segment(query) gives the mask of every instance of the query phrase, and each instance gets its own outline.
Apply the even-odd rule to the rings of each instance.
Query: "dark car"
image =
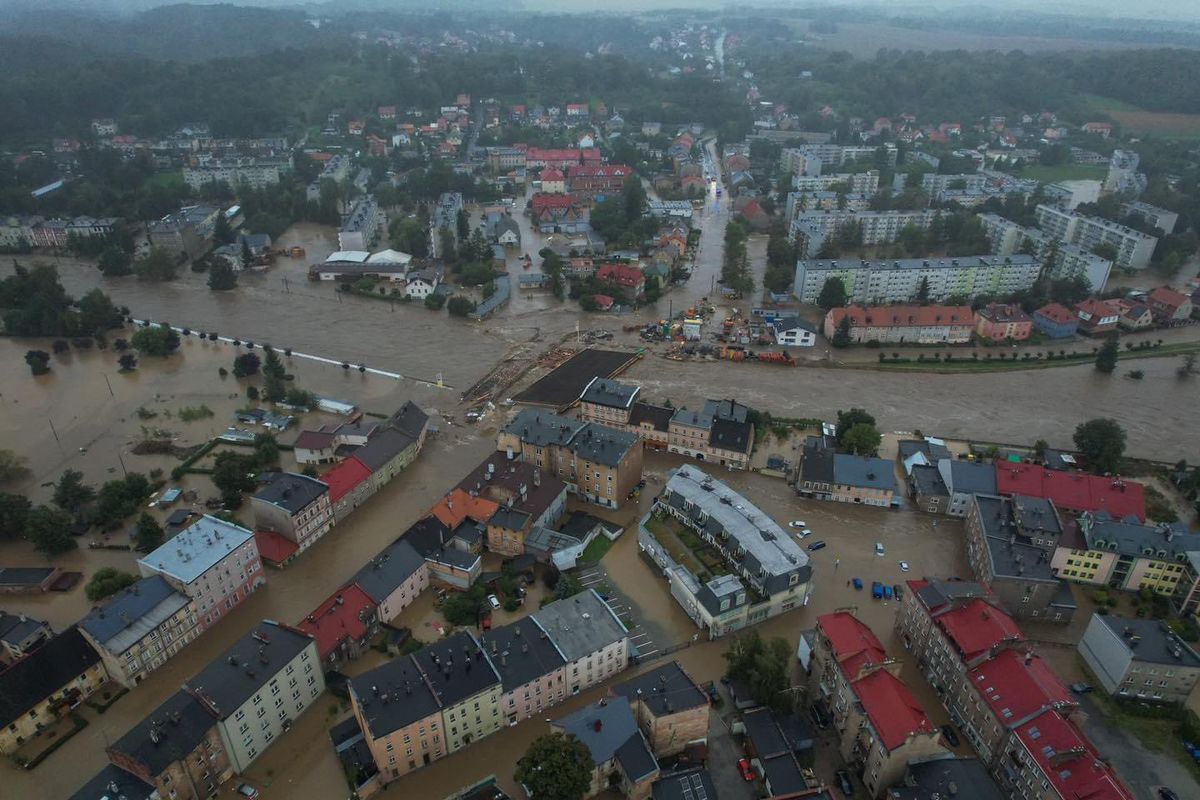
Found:
[[[814,551],[822,549],[827,546],[826,541],[820,540],[810,544],[807,549],[810,551]]]
[[[949,724],[944,724],[940,729],[945,740],[953,747],[958,747],[960,744],[960,740],[953,726]]]
[[[838,770],[835,775],[836,782],[843,796],[847,798],[853,798],[854,794],[854,788],[849,773],[845,770]]]
[[[819,704],[815,703],[810,706],[810,715],[817,727],[821,729],[825,729],[829,727],[831,720],[829,716]]]
[[[1093,691],[1093,687],[1089,684],[1084,682],[1072,683],[1069,688],[1075,693],[1080,695],[1090,693]]]
[[[903,590],[901,584],[894,584],[892,588],[896,599],[901,601],[903,598]]]
[[[718,690],[716,684],[709,684],[706,690],[710,700],[710,704],[715,705],[719,704],[722,701]]]
[[[872,584],[872,595],[873,599],[883,599],[883,587],[880,581],[874,581]]]
[[[1159,800],[1179,800],[1179,796],[1172,790],[1164,786],[1158,788],[1157,793]]]

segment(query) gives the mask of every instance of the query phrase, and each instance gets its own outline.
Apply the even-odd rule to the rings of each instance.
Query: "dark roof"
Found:
[[[406,401],[402,407],[392,416],[391,422],[394,427],[413,438],[418,439],[427,426],[429,417],[421,408],[411,401]]]
[[[155,795],[156,789],[136,776],[112,764],[107,764],[76,792],[70,796],[68,800],[148,800]]]
[[[709,440],[711,446],[726,450],[742,453],[748,452],[752,437],[752,427],[749,423],[715,418],[712,423]]]
[[[893,800],[938,800],[955,795],[973,800],[1003,800],[1004,794],[993,780],[985,766],[977,758],[935,757],[922,761],[910,762],[904,782],[890,790],[889,798]]]
[[[773,795],[783,795],[801,792],[809,788],[807,783],[794,756],[789,753],[783,753],[778,755],[761,760],[765,780],[769,783]]]
[[[101,607],[93,611],[78,623],[80,627],[111,652],[121,654],[156,630],[165,622],[189,604],[189,599],[176,591],[160,574],[142,579],[121,591]]]
[[[485,652],[500,675],[504,691],[509,692],[563,666],[566,662],[562,654],[532,618],[527,617],[513,623],[482,633],[480,639]]]
[[[591,462],[613,467],[618,466],[632,448],[641,446],[640,438],[635,434],[592,423],[577,434],[571,442],[571,450],[579,457]]]
[[[896,490],[896,483],[893,463],[882,458],[836,453],[833,457],[834,484],[888,490]]]
[[[742,718],[748,743],[752,745],[755,754],[761,759],[766,759],[779,754],[791,752],[787,742],[775,721],[770,709],[765,707],[744,712]]]
[[[925,454],[931,464],[936,464],[938,460],[953,458],[952,452],[944,445],[931,442],[927,440],[902,440],[898,442],[899,452],[902,460],[906,460],[913,455],[919,452]]]
[[[38,586],[49,577],[57,568],[0,567],[0,586]]]
[[[918,596],[926,607],[932,612],[951,602],[958,600],[968,600],[974,598],[985,598],[990,596],[989,590],[980,583],[972,581],[949,581],[931,580],[927,585],[917,591]]]
[[[558,533],[583,541],[596,525],[606,526],[610,524],[599,518],[582,511],[573,511],[559,527]]]
[[[351,582],[357,585],[369,596],[378,603],[382,602],[394,591],[423,566],[424,560],[409,540],[401,538],[386,547],[357,572]]]
[[[994,576],[1001,578],[1050,581],[1055,579],[1050,567],[1050,553],[1047,549],[1030,543],[1015,520],[1013,509],[1015,504],[1008,499],[984,495],[975,495],[983,532]]]
[[[322,450],[331,447],[334,441],[335,437],[334,433],[326,431],[317,431],[307,430],[302,432],[292,445],[297,449]]]
[[[271,472],[260,475],[260,480],[263,484],[254,498],[278,506],[294,514],[306,507],[321,495],[329,491],[329,487],[321,481],[298,473],[282,472]]]
[[[188,682],[187,686],[212,704],[223,719],[231,715],[274,676],[311,644],[314,648],[313,658],[317,658],[313,637],[265,619]]]
[[[630,707],[626,702],[602,702],[590,704],[568,715],[554,721],[553,725],[578,738],[590,751],[594,764],[599,765],[612,760],[632,738],[642,739]],[[652,756],[649,763],[654,764]],[[630,775],[635,778],[641,775]]]
[[[354,457],[361,462],[373,472],[377,471],[395,458],[406,449],[415,443],[416,438],[393,428],[386,428],[369,439],[367,443],[354,452]]]
[[[110,751],[122,754],[146,767],[148,774],[158,776],[172,763],[183,760],[203,742],[209,730],[215,726],[216,720],[208,708],[187,691],[181,689],[177,691],[112,745]]]
[[[637,386],[623,383],[613,380],[597,377],[588,384],[581,396],[581,401],[609,407],[629,409],[641,389]]]
[[[951,484],[948,488],[955,493],[974,494],[996,494],[997,488],[996,468],[994,464],[956,460],[950,462],[950,470]]]
[[[639,438],[634,434],[594,423],[588,423],[535,409],[523,409],[505,428],[506,432],[520,438],[522,442],[536,446],[554,445],[568,448],[578,456],[592,462],[613,466],[617,466],[631,448],[640,444]]]
[[[820,483],[832,484],[834,480],[834,459],[835,451],[826,445],[821,437],[812,436],[807,439],[804,447],[801,474],[802,480]]]
[[[636,782],[654,774],[658,772],[658,765],[649,747],[640,730],[634,732],[617,750],[616,757],[622,769],[631,782]]]
[[[1161,664],[1175,665],[1192,669],[1200,667],[1200,659],[1190,646],[1172,632],[1165,622],[1151,619],[1105,615],[1094,615],[1097,619],[1110,629],[1122,642],[1126,649],[1130,651],[1134,660]],[[1136,643],[1131,644],[1131,636],[1139,637]]]
[[[668,431],[670,421],[674,413],[674,409],[637,402],[632,407],[629,422],[630,426],[638,426],[645,422],[650,424],[655,430],[663,432]]]
[[[50,695],[58,691],[100,661],[100,656],[77,628],[72,626],[0,672],[0,727],[12,723]]]
[[[487,524],[509,530],[522,531],[532,518],[529,513],[513,508],[502,507],[491,518]]]
[[[702,767],[661,775],[652,787],[652,800],[717,800],[718,795],[708,771]]]
[[[356,699],[369,729],[364,732],[375,738],[379,738],[439,712],[440,706],[421,674],[412,656],[403,656],[350,680],[350,689]]]
[[[472,634],[465,632],[458,632],[413,654],[413,658],[431,686],[441,706],[447,708],[462,702],[502,682]]]
[[[940,472],[936,466],[918,464],[913,466],[910,478],[914,486],[919,494],[927,496],[935,495],[940,496],[949,496],[948,490],[943,480]]]
[[[14,615],[0,610],[0,641],[18,645],[48,623],[23,615]]]
[[[700,707],[707,707],[710,701],[707,695],[691,678],[676,661],[672,661],[612,688],[613,694],[627,698],[630,702],[641,700],[655,717]]]
[[[544,470],[540,470],[531,463],[517,460],[508,460],[505,453],[497,451],[491,454],[460,482],[456,488],[489,499],[502,505],[511,497],[515,499],[512,507],[529,513],[535,518],[540,517],[566,490],[566,484]],[[523,501],[519,499],[522,487],[525,487],[526,497]]]

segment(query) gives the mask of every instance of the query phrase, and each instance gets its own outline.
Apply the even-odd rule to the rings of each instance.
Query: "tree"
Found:
[[[218,245],[228,245],[235,241],[237,236],[224,213],[219,213],[214,227],[213,236],[214,242]]]
[[[283,402],[288,405],[309,410],[313,410],[317,407],[318,399],[317,395],[311,392],[295,387],[291,387],[286,390]]]
[[[123,315],[113,302],[109,296],[99,289],[94,289],[84,294],[79,302],[80,322],[80,332],[94,335],[121,326],[123,319]]]
[[[179,347],[180,337],[167,325],[153,325],[137,329],[131,338],[132,345],[144,356],[155,356],[164,357],[170,355]]]
[[[63,472],[55,486],[53,497],[53,501],[59,508],[76,514],[84,504],[95,498],[96,492],[92,487],[83,483],[83,473],[78,471],[69,469]]]
[[[593,763],[591,751],[574,736],[553,732],[536,738],[517,763],[514,779],[527,788],[531,796],[544,800],[581,800],[590,788]]]
[[[240,259],[242,270],[250,269],[253,264],[253,255],[247,238],[243,236],[241,240]]]
[[[106,532],[119,527],[123,521],[138,511],[142,503],[151,493],[151,486],[146,477],[138,473],[130,473],[123,478],[105,483],[96,495],[96,501],[89,515],[91,522]]]
[[[214,484],[225,496],[240,496],[241,493],[253,490],[256,485],[256,473],[258,465],[256,456],[228,451],[218,452],[214,462],[213,472],[211,477]]]
[[[267,400],[274,403],[282,402],[286,395],[286,372],[277,353],[273,350],[267,350],[262,370],[264,377],[263,397]]]
[[[238,355],[233,362],[233,373],[234,377],[239,378],[247,377],[258,373],[261,365],[261,359],[257,354],[251,351]]]
[[[879,445],[881,441],[881,435],[874,425],[863,423],[857,423],[847,430],[838,442],[844,450],[852,454],[867,456],[873,456],[877,454]]]
[[[26,522],[26,537],[38,551],[47,557],[53,557],[74,549],[78,546],[76,540],[68,533],[73,521],[67,512],[45,505],[40,505],[29,512]]]
[[[96,571],[85,587],[85,592],[88,599],[93,602],[97,602],[111,596],[136,583],[140,580],[136,575],[109,567],[105,567]]]
[[[40,350],[29,350],[25,355],[25,361],[29,366],[33,375],[36,376],[47,374],[51,371],[49,365],[50,355],[44,351]]]
[[[255,435],[254,446],[254,458],[256,467],[261,469],[277,465],[279,460],[279,448],[275,437],[269,433],[260,433]]]
[[[121,372],[128,372],[137,368],[137,360],[136,356],[130,353],[123,353],[118,359],[118,364]]]
[[[1117,336],[1111,336],[1098,351],[1095,361],[1095,369],[1106,374],[1110,374],[1114,372],[1117,366],[1119,349]]]
[[[12,540],[24,536],[27,521],[31,508],[31,503],[25,496],[11,493],[0,493],[0,539]]]
[[[636,174],[631,174],[624,182],[622,191],[624,212],[627,222],[631,223],[642,218],[646,204],[646,194],[640,177]]]
[[[167,281],[175,279],[177,274],[177,264],[174,256],[168,251],[159,247],[152,247],[145,255],[134,262],[133,270],[141,280],[154,281]]]
[[[6,449],[0,449],[0,484],[18,481],[28,476],[30,471],[26,465],[26,459],[10,450]]]
[[[237,276],[226,258],[217,258],[213,262],[209,272],[208,283],[209,288],[215,291],[224,291],[236,289],[237,284]]]
[[[449,299],[447,306],[450,315],[457,317],[466,317],[471,313],[476,310],[477,304],[469,298],[465,296],[456,294]]]
[[[407,217],[400,219],[394,220],[389,227],[389,234],[392,246],[417,258],[425,258],[429,256],[429,235],[427,226],[418,217]]]
[[[851,325],[849,315],[845,315],[838,324],[831,342],[834,347],[843,348],[848,346],[852,343],[851,336]]]
[[[862,423],[875,427],[877,422],[874,417],[863,409],[854,407],[846,411],[839,411],[837,415],[837,422],[835,436],[840,445],[846,432],[856,425]]]
[[[102,274],[108,277],[117,277],[132,274],[132,258],[127,252],[115,247],[108,247],[100,254],[97,265]]]
[[[439,311],[446,305],[446,298],[444,293],[440,292],[433,292],[426,296],[423,302],[426,309]]]
[[[922,277],[916,292],[915,298],[915,302],[920,305],[927,305],[929,301],[930,289],[929,281],[927,277]]]
[[[790,657],[791,649],[784,639],[777,637],[765,642],[755,630],[735,638],[723,655],[727,661],[729,678],[745,682],[749,685],[753,699],[760,704],[781,711],[789,711],[792,705],[792,699],[789,692],[791,661]]]
[[[1126,433],[1116,420],[1109,418],[1095,418],[1079,425],[1075,430],[1073,437],[1076,448],[1084,455],[1088,469],[1097,474],[1114,474],[1119,471],[1120,462],[1124,452],[1126,441]]]
[[[1044,460],[1046,452],[1050,447],[1048,442],[1043,439],[1039,439],[1034,443],[1033,450],[1035,458],[1040,461]]]
[[[446,264],[451,266],[455,264],[457,260],[457,250],[454,232],[446,227],[438,228],[437,234],[439,247],[438,248],[439,255]]]
[[[831,277],[826,279],[817,300],[817,305],[827,311],[833,308],[845,306],[848,300],[844,282],[840,277]]]
[[[469,238],[471,234],[470,219],[469,213],[464,209],[459,209],[456,215],[456,222],[457,236],[460,241],[466,242]]]
[[[164,537],[162,526],[149,513],[143,512],[138,520],[133,538],[133,543],[136,550],[140,552],[147,553],[155,549],[162,544]]]

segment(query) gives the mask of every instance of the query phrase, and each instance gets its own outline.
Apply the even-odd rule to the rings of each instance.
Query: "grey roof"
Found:
[[[100,656],[74,625],[62,633],[53,637],[24,657],[0,672],[0,727],[9,725],[52,694],[60,691],[80,675],[100,661]]]
[[[16,587],[37,586],[47,579],[56,569],[52,567],[41,568],[25,567],[0,567],[0,586],[11,586]]]
[[[707,707],[710,701],[708,696],[681,667],[677,661],[672,661],[611,688],[613,693],[633,701],[640,700],[657,717],[699,707]]]
[[[401,537],[386,547],[357,572],[350,582],[358,586],[377,603],[381,603],[423,566],[424,560],[412,543]]]
[[[616,758],[622,769],[631,782],[636,782],[658,773],[658,765],[651,750],[641,731],[635,728],[635,734],[631,736],[617,749]]]
[[[652,800],[717,800],[718,795],[709,773],[703,768],[696,768],[663,775],[652,785]]]
[[[189,604],[190,600],[175,590],[160,574],[142,579],[121,591],[102,607],[93,611],[79,622],[79,626],[112,653],[121,654],[155,631],[165,622]]]
[[[415,443],[416,439],[408,434],[394,428],[385,428],[369,439],[367,443],[354,451],[354,457],[361,462],[369,469],[374,472],[382,468]]]
[[[709,400],[705,402],[703,413],[712,416],[713,418],[738,422],[746,422],[748,418],[749,408],[735,400]]]
[[[761,760],[765,781],[770,784],[772,795],[784,795],[801,792],[809,787],[793,754],[789,753],[783,753]]]
[[[632,407],[629,420],[630,425],[636,426],[648,421],[656,431],[668,432],[669,424],[673,416],[674,410],[670,408],[639,402],[635,402]]]
[[[567,446],[574,435],[585,428],[588,423],[547,412],[527,408],[520,411],[514,419],[505,427],[504,431],[520,438],[522,442],[539,447],[552,445]]]
[[[255,495],[254,499],[263,501],[284,509],[291,514],[295,514],[329,491],[329,486],[314,478],[297,473],[283,472],[262,473],[259,478],[264,484]]]
[[[835,453],[833,457],[833,482],[838,485],[896,491],[896,481],[893,464],[885,459],[841,453]]]
[[[207,734],[217,721],[207,707],[188,692],[181,689],[172,694],[167,700],[138,723],[112,745],[111,749],[146,767],[148,774],[157,776],[172,763],[183,760],[205,740]]]
[[[19,645],[44,627],[48,623],[23,615],[14,615],[0,610],[0,642],[8,642],[15,646]]]
[[[910,478],[918,494],[925,496],[949,496],[948,490],[939,471],[935,466],[918,464],[913,467]]]
[[[155,787],[145,782],[140,778],[125,770],[112,764],[107,764],[78,790],[70,796],[68,800],[147,800],[157,796]]]
[[[232,551],[253,538],[254,534],[249,530],[209,515],[204,515],[155,550],[140,559],[139,563],[151,569],[174,577],[185,583],[190,583],[222,560]]]
[[[612,466],[617,466],[632,448],[641,444],[637,435],[594,423],[588,423],[535,409],[523,409],[504,430],[508,433],[517,436],[525,443],[540,447],[552,445],[567,447],[577,456],[592,462]]]
[[[768,324],[777,333],[790,331],[796,329],[801,329],[811,333],[817,333],[816,326],[800,317],[796,315],[778,318],[775,322]]]
[[[1110,550],[1115,543],[1115,551],[1123,555],[1142,556],[1147,550],[1165,553],[1166,559],[1173,560],[1186,553],[1200,551],[1200,533],[1190,532],[1184,523],[1169,525],[1146,525],[1115,520],[1107,511],[1100,511],[1091,516],[1091,524],[1083,526],[1089,548]],[[1101,547],[1098,542],[1104,542],[1107,546]]]
[[[702,410],[698,411],[690,410],[685,407],[681,407],[672,414],[671,422],[678,425],[709,430],[712,424],[712,416],[705,414]]]
[[[1123,643],[1136,661],[1173,665],[1190,668],[1200,668],[1200,658],[1195,651],[1169,628],[1165,622],[1151,619],[1098,614],[1093,617],[1109,628]],[[1131,646],[1130,636],[1140,637],[1135,645]]]
[[[1010,499],[984,495],[976,495],[974,500],[978,503],[984,539],[992,566],[992,572],[996,577],[1026,580],[1055,581],[1055,577],[1050,568],[1050,549],[1028,543],[1027,538],[1020,534],[1014,515],[1014,504]]]
[[[953,458],[953,453],[944,445],[924,439],[922,440],[902,440],[898,442],[899,452],[902,460],[906,460],[913,455],[919,452],[926,455],[930,464],[935,464],[940,460]]]
[[[763,707],[743,712],[742,717],[747,739],[756,754],[762,760],[783,753],[790,753],[791,749],[779,728],[776,724],[770,709]]]
[[[992,464],[959,460],[950,460],[949,465],[950,479],[947,483],[947,487],[952,493],[973,494],[986,494],[993,495],[997,493],[996,467]]]
[[[500,677],[471,633],[461,631],[415,652],[413,657],[443,708],[454,706],[502,682]]]
[[[947,755],[909,763],[904,782],[890,790],[889,800],[941,800],[955,795],[973,800],[1004,800],[1005,796],[992,778],[984,764],[975,758],[959,758]]]
[[[187,686],[212,704],[223,720],[230,716],[273,677],[308,647],[312,646],[312,659],[318,660],[314,639],[309,635],[269,620],[263,620],[203,670],[187,682]]]
[[[801,474],[802,480],[819,483],[834,484],[834,462],[835,450],[824,442],[822,437],[811,436],[806,439],[804,447]]]
[[[533,618],[527,617],[510,624],[495,628],[480,635],[480,642],[485,652],[500,675],[504,692],[510,692],[563,666],[566,662],[563,655]]]
[[[621,528],[586,512],[576,510],[570,513],[566,520],[559,527],[559,531],[562,535],[571,537],[579,541],[584,540],[591,531],[598,525],[607,528],[611,527],[619,529]]]
[[[518,531],[523,530],[532,517],[529,513],[513,508],[502,507],[488,520],[488,524],[501,528]]]
[[[391,421],[393,426],[417,440],[427,426],[429,417],[421,408],[411,401],[406,401],[402,407],[394,414]]]
[[[917,591],[918,596],[927,609],[934,611],[947,604],[960,600],[967,600],[975,598],[987,597],[991,594],[986,587],[979,583],[971,581],[943,581],[934,579],[930,581],[927,586]]]
[[[639,437],[635,434],[592,423],[574,437],[571,446],[576,456],[591,462],[612,467],[617,466],[633,448],[642,446]]]
[[[650,774],[658,768],[638,728],[629,704],[622,702],[608,702],[603,700],[554,721],[553,725],[568,734],[573,735],[588,747],[595,765],[600,765],[617,758],[631,779],[636,780]]]
[[[748,423],[717,418],[713,420],[710,431],[709,442],[711,446],[726,450],[742,453],[748,453],[752,442],[753,426]]]
[[[595,377],[587,386],[580,397],[581,401],[614,408],[630,409],[640,391],[640,387],[605,378]]]
[[[628,635],[627,630],[612,610],[592,588],[578,594],[553,602],[535,612],[531,615],[550,637],[568,662],[572,662],[596,652],[611,644],[625,639]]]
[[[438,701],[425,681],[412,655],[395,659],[350,680],[350,691],[357,700],[368,729],[365,733],[374,738],[381,737],[440,712]]]

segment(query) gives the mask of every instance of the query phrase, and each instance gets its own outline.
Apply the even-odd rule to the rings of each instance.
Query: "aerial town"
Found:
[[[0,796],[77,800],[633,798],[637,800],[1176,800],[1200,797],[1200,330],[1200,84],[1171,77],[1200,71],[1200,23],[1048,14],[902,17],[881,9],[769,10],[706,5],[602,15],[570,4],[423,10],[141,5],[127,13],[26,8],[1,26],[0,214],[0,718]]]

